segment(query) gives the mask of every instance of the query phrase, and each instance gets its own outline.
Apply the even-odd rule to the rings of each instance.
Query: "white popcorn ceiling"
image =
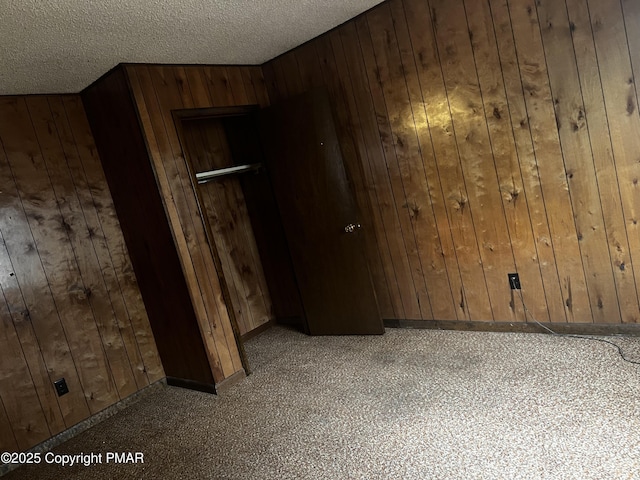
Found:
[[[91,0],[0,0],[0,95],[48,93],[77,93],[116,65],[123,62],[183,64],[261,64],[327,31],[379,3],[381,0]]]

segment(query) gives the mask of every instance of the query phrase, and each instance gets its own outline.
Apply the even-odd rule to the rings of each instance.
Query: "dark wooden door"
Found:
[[[364,253],[363,231],[357,226],[367,220],[358,218],[357,209],[347,178],[327,96],[323,91],[314,91],[262,110],[259,114],[260,135],[263,146],[265,158],[285,232],[306,316],[309,333],[313,335],[346,334],[382,334],[384,330]]]

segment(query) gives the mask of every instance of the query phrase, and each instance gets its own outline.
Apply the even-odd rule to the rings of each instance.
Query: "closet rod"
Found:
[[[196,177],[198,184],[206,183],[211,180],[218,177],[241,173],[258,170],[262,165],[259,163],[255,163],[253,164],[249,164],[236,166],[196,173]]]

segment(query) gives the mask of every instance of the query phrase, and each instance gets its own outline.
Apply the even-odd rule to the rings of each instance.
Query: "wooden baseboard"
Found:
[[[497,322],[469,321],[414,320],[396,319],[384,319],[384,326],[388,328],[405,328],[451,330],[467,331],[502,332],[547,333],[550,333],[542,327],[535,323]],[[601,335],[605,336],[612,335],[621,335],[640,336],[640,324],[599,324],[545,323],[544,326],[560,334]]]
[[[209,393],[217,394],[215,385],[186,379],[171,377],[166,377],[166,381],[167,385]]]
[[[265,323],[246,333],[241,336],[241,342],[245,342],[250,339],[253,338],[267,330],[276,324],[276,320],[272,319]]]
[[[218,394],[222,394],[226,391],[231,387],[239,382],[245,378],[246,378],[246,374],[244,370],[240,370],[224,380],[216,384],[215,388]]]

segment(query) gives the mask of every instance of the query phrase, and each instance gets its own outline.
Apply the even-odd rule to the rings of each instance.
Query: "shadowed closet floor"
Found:
[[[598,342],[539,334],[490,333],[388,329],[385,336],[359,337],[310,337],[278,326],[247,342],[246,349],[255,373],[220,397],[172,387],[159,388],[135,404],[55,449],[58,453],[144,452],[144,465],[97,465],[89,467],[22,466],[2,479],[123,479],[127,478],[204,479],[489,479],[506,478],[619,479],[640,478],[640,367],[622,361],[614,347]],[[614,337],[629,359],[640,360],[640,338]]]

